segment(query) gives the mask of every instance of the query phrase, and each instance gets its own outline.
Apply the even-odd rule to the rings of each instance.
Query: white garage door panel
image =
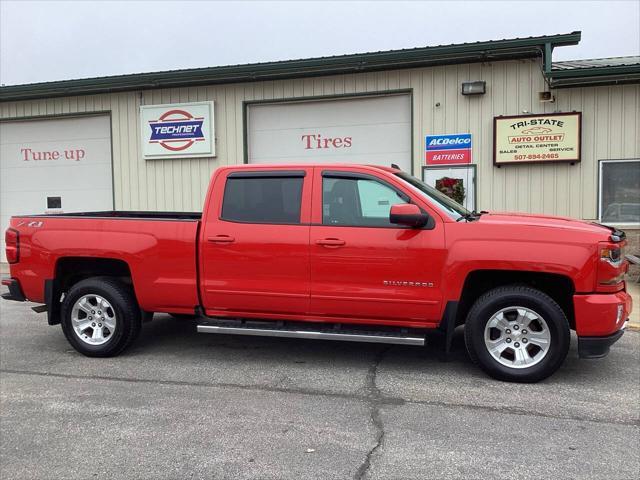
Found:
[[[112,190],[110,185],[97,185],[93,188],[88,180],[95,174],[95,169],[91,166],[78,166],[72,173],[68,175],[65,182],[48,182],[47,172],[34,172],[30,179],[30,185],[23,182],[12,183],[8,181],[2,180],[2,212],[8,212],[12,215],[44,213],[47,208],[46,200],[48,196],[62,196],[62,211],[67,212],[87,211],[92,205],[104,209],[112,209]],[[76,197],[66,197],[72,193],[85,196],[80,202]]]
[[[318,126],[318,124],[324,124],[328,119],[334,126],[345,126],[354,124],[354,122],[364,124],[387,123],[399,123],[411,121],[407,115],[410,111],[410,97],[406,95],[394,95],[390,96],[362,97],[339,100],[328,100],[256,105],[250,105],[252,120],[256,122],[257,129],[273,130],[291,128],[293,116],[295,120],[295,126],[302,127]],[[273,115],[275,109],[288,115]]]
[[[363,163],[387,165],[395,163],[407,171],[411,171],[411,100],[409,95],[391,95],[389,96],[363,97],[347,99],[252,105],[248,106],[248,157],[250,163],[292,163],[307,162],[330,163]]]
[[[108,115],[94,116],[11,122],[0,122],[0,219],[3,232],[8,226],[10,216],[24,214],[41,214],[47,212],[47,196],[61,197],[63,212],[70,212],[113,209],[113,202],[110,121]],[[4,235],[1,236],[2,260],[4,262]],[[35,160],[46,156],[43,152],[49,152],[46,160]],[[33,153],[25,152],[29,148]]]
[[[105,115],[89,116],[8,122],[1,122],[2,144],[13,143],[28,143],[79,140],[84,140],[93,138],[110,139],[110,133],[109,116]]]

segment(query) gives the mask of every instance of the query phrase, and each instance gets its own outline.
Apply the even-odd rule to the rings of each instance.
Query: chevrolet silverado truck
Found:
[[[398,168],[360,165],[248,165],[219,168],[213,173],[202,213],[112,211],[12,217],[6,236],[6,250],[11,276],[2,280],[8,288],[5,299],[41,303],[33,310],[47,312],[49,325],[60,324],[69,343],[82,354],[98,358],[120,354],[135,340],[143,322],[158,312],[196,319],[198,332],[208,333],[344,340],[413,345],[436,344],[446,352],[450,347],[453,330],[462,324],[469,356],[489,375],[507,381],[536,382],[558,370],[569,350],[571,329],[576,331],[580,358],[603,357],[622,334],[632,306],[623,277],[628,267],[623,252],[626,242],[624,232],[603,225],[557,217],[511,213],[472,212]]]

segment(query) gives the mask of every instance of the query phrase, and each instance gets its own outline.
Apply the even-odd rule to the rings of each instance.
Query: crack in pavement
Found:
[[[60,378],[74,380],[88,380],[130,383],[152,384],[164,386],[183,386],[203,388],[233,388],[241,390],[296,394],[353,400],[366,402],[369,398],[365,395],[360,395],[352,393],[328,392],[324,390],[308,388],[292,388],[269,385],[251,385],[223,382],[206,382],[171,380],[151,379],[94,375],[82,375],[12,369],[0,369],[0,373],[34,376]],[[380,395],[379,404],[400,405],[406,403],[403,399],[395,397],[388,397]],[[277,380],[278,385],[286,376]]]
[[[364,395],[353,393],[328,392],[324,390],[304,388],[297,388],[277,387],[269,385],[247,385],[232,383],[199,382],[172,380],[148,379],[91,375],[80,375],[12,369],[0,369],[0,373],[81,380],[110,381],[117,382],[151,384],[166,386],[187,386],[203,388],[233,388],[243,390],[306,395],[353,400],[371,403],[373,396],[369,391]],[[573,421],[611,425],[634,426],[640,426],[640,419],[620,420],[597,418],[588,418],[583,416],[550,414],[509,406],[476,405],[468,403],[454,403],[435,400],[415,400],[383,395],[374,383],[374,391],[376,406],[413,404],[453,409],[466,409],[486,412]],[[372,364],[369,369],[368,374],[374,382],[378,366]],[[386,354],[387,350],[383,350],[377,355]]]
[[[357,470],[354,476],[354,480],[361,480],[365,478],[370,469],[372,459],[378,449],[382,447],[385,434],[384,425],[381,416],[380,408],[385,398],[376,383],[378,368],[384,357],[391,347],[386,347],[377,352],[367,372],[365,384],[365,400],[370,406],[370,420],[376,431],[376,438],[374,446],[367,452],[363,461]]]

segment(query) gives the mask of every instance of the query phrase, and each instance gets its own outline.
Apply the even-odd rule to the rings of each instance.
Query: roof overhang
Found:
[[[543,57],[548,48],[579,44],[581,31],[565,34],[490,41],[347,55],[296,60],[170,71],[60,81],[0,87],[0,102],[78,95],[108,93],[150,89],[184,87],[323,76],[445,65]]]
[[[561,88],[578,87],[610,85],[636,83],[640,83],[640,63],[633,65],[612,66],[588,68],[581,68],[566,70],[552,70],[546,74],[549,84],[551,88]]]

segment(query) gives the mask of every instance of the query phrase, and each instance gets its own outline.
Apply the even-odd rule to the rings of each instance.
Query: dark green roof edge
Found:
[[[593,86],[638,83],[640,82],[640,64],[634,64],[632,65],[608,66],[585,68],[578,68],[570,70],[550,70],[546,75],[552,88],[564,88],[582,86],[582,87]]]
[[[577,31],[566,34],[499,40],[377,52],[261,63],[134,74],[8,86],[0,87],[0,102],[77,95],[95,94],[159,88],[168,88],[310,77],[453,64],[541,57],[545,45],[558,46],[576,45],[580,42],[581,32]]]
[[[574,78],[598,75],[612,75],[627,74],[640,73],[640,64],[635,64],[633,65],[607,66],[586,68],[581,68],[562,70],[554,70],[552,69],[549,75],[554,78]]]

